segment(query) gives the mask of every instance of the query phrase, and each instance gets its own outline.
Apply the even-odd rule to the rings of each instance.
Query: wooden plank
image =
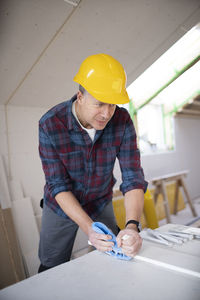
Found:
[[[189,109],[182,109],[180,112],[180,113],[185,114],[189,114],[196,115],[200,116],[200,111],[199,110]]]
[[[166,218],[167,222],[169,223],[171,222],[171,218],[169,209],[169,205],[166,191],[164,184],[164,183],[162,180],[161,187],[163,198],[163,203],[165,208]]]
[[[192,102],[192,105],[200,107],[200,101],[195,100],[195,101]]]
[[[0,289],[20,281],[26,278],[25,275],[21,254],[17,240],[12,217],[11,208],[3,209],[3,211],[0,207],[0,239],[1,243],[0,252]]]
[[[174,116],[177,118],[186,118],[195,119],[199,119],[199,116],[197,115],[189,114],[185,114],[179,113]]]
[[[181,171],[173,173],[166,174],[158,177],[153,178],[150,180],[153,184],[154,181],[156,184],[156,181],[164,180],[168,181],[173,180],[178,177],[181,176],[186,176],[189,172],[188,170],[184,170],[182,171]]]
[[[177,180],[175,184],[175,190],[174,205],[174,211],[173,211],[176,216],[177,212],[178,202],[179,186],[179,180]]]
[[[191,200],[188,192],[184,181],[182,177],[181,180],[181,184],[185,193],[187,200],[188,203],[192,212],[193,216],[195,216],[196,218],[197,214],[197,213],[192,203],[192,200]]]

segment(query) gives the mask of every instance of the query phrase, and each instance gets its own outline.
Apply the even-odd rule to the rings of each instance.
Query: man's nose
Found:
[[[102,117],[106,119],[109,119],[111,115],[111,108],[108,106],[104,106],[106,107],[103,107],[101,114]]]

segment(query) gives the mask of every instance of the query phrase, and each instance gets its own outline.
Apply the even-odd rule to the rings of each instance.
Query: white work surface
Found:
[[[181,245],[176,244],[171,247],[151,242],[143,241],[143,246],[138,256],[140,256],[154,260],[164,263],[169,264],[175,267],[182,268],[198,274],[200,280],[200,239],[193,239],[192,241],[186,242]],[[166,232],[170,229],[174,227],[174,224],[168,224],[163,226],[158,229],[161,232]],[[200,294],[198,299],[200,300]]]
[[[138,256],[151,259],[191,270],[199,276],[194,276],[172,270],[136,259],[129,261],[124,261],[116,259],[98,251],[94,251],[86,255],[39,274],[0,291],[0,299],[17,300],[27,300],[46,299],[50,300],[85,299],[122,300],[120,299],[131,300],[137,299],[140,300],[180,300],[200,300],[200,240],[193,240],[180,246],[175,246],[171,248],[161,245],[149,242],[144,242],[143,247]]]

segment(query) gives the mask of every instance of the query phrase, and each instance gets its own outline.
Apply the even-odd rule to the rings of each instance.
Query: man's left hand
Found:
[[[133,257],[138,253],[141,248],[142,244],[142,239],[137,231],[133,229],[126,228],[126,229],[121,230],[117,236],[117,241],[118,247],[121,247],[124,254],[125,254],[128,256]],[[122,238],[125,237],[124,239]],[[126,238],[125,236],[126,234]]]

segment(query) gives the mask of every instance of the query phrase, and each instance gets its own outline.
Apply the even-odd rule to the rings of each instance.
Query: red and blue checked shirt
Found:
[[[123,108],[116,107],[114,115],[103,130],[97,130],[93,142],[87,132],[80,126],[72,113],[72,104],[76,99],[76,94],[70,101],[66,101],[57,105],[48,111],[39,121],[39,150],[46,181],[44,189],[44,199],[46,204],[59,215],[68,218],[55,200],[55,196],[59,193],[65,191],[71,191],[79,201],[82,207],[92,219],[100,214],[104,207],[112,198],[112,189],[116,181],[113,175],[113,169],[116,158],[118,157],[122,174],[122,183],[120,187],[123,194],[134,189],[142,189],[145,191],[147,187],[147,183],[144,179],[144,175],[140,163],[140,154],[136,144],[136,133],[131,119],[128,112]]]

